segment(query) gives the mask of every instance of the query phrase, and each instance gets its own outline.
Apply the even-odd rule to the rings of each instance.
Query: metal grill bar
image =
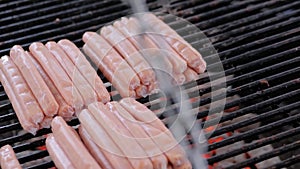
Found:
[[[208,161],[209,164],[212,164],[237,155],[248,152],[248,151],[253,150],[260,147],[273,143],[274,141],[278,141],[283,139],[287,137],[294,136],[292,135],[300,134],[300,127],[299,127],[271,136],[270,137],[261,139],[252,143],[250,143],[238,149],[235,149],[229,152],[211,157]]]
[[[265,132],[272,130],[276,128],[283,127],[281,126],[287,125],[296,121],[299,120],[300,116],[300,114],[296,114],[298,115],[291,116],[286,118],[269,124],[258,128],[254,129],[248,131],[229,138],[227,138],[220,142],[214,143],[208,146],[209,151],[210,150],[213,150],[219,148],[233,143],[239,141],[243,140],[262,133]]]
[[[271,152],[264,154],[256,158],[253,158],[245,161],[241,163],[237,164],[236,165],[225,168],[226,169],[239,169],[247,166],[251,164],[260,162],[265,160],[279,155],[289,151],[293,149],[296,149],[300,147],[300,140],[298,140],[291,144],[285,145],[280,148],[276,149]]]

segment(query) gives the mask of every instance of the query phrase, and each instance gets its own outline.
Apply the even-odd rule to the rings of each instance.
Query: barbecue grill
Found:
[[[205,156],[211,168],[226,168],[230,169],[247,168],[285,168],[296,169],[300,168],[300,34],[300,1],[294,0],[287,1],[277,0],[264,1],[254,0],[243,1],[239,0],[173,0],[170,5],[162,6],[157,1],[151,0],[146,3],[151,11],[167,12],[187,20],[195,25],[209,37],[222,62],[227,80],[225,111],[216,130],[212,132],[209,128],[219,122],[215,119],[210,119],[209,116],[222,111],[218,106],[211,107],[213,101],[218,101],[218,98],[212,99],[209,94],[214,89],[221,88],[222,84],[215,84],[210,87],[210,78],[204,74],[196,80],[199,89],[200,97],[193,96],[193,92],[189,93],[193,108],[198,110],[197,118],[203,120],[198,123],[203,126],[209,139],[208,152]],[[83,44],[81,37],[85,31],[96,31],[104,25],[130,13],[130,9],[124,2],[113,0],[106,0],[102,1],[90,0],[20,0],[8,1],[2,0],[0,4],[0,52],[1,56],[9,53],[10,48],[16,44],[22,45],[26,50],[32,42],[39,41],[44,43],[50,40],[57,41],[64,38],[70,39],[80,48]],[[41,129],[36,136],[23,132],[15,114],[2,86],[0,86],[0,146],[7,144],[12,145],[20,163],[26,168],[47,168],[55,166],[44,147],[46,134],[52,131],[48,129]],[[215,53],[210,53],[212,46],[204,40],[198,38],[198,32],[194,33],[190,26],[182,26],[179,20],[169,20],[165,17],[165,21],[195,47],[199,50],[207,62],[209,67],[214,65],[215,59]],[[149,97],[137,100],[155,110],[161,109],[157,103],[149,103]],[[157,116],[163,120],[170,117],[167,110]],[[162,95],[154,94],[150,96],[152,100],[161,99]],[[75,119],[68,123],[74,127],[79,124],[79,120]],[[189,84],[185,84],[184,88],[188,90],[193,87]],[[99,75],[109,87],[107,81],[99,71]],[[213,74],[215,80],[221,77],[217,74]],[[190,145],[184,145],[192,147],[194,141],[190,139]],[[176,107],[169,103],[169,109]]]

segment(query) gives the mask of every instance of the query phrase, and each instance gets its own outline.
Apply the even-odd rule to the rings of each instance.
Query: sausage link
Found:
[[[55,165],[58,169],[75,169],[75,168],[70,160],[59,144],[57,142],[52,133],[47,136],[46,143],[46,147],[49,154]]]
[[[98,101],[100,101],[104,103],[108,102],[110,100],[110,96],[104,85],[102,81],[95,70],[87,60],[86,58],[75,44],[68,40],[64,39],[58,42],[58,43],[61,47],[67,54],[71,60],[75,65],[80,72],[85,78],[96,92],[98,97]]]
[[[166,158],[163,153],[157,146],[153,141],[147,134],[140,125],[136,124],[134,118],[127,111],[127,110],[122,107],[119,103],[115,102],[111,102],[106,105],[106,106],[110,107],[111,111],[121,122],[128,130],[141,146],[150,158],[152,162],[153,166],[154,169],[166,169],[168,163]]]
[[[23,109],[14,92],[12,87],[9,83],[7,78],[5,76],[1,69],[0,71],[0,74],[1,82],[10,101],[21,125],[23,128],[25,130],[35,135],[36,132],[39,128],[40,127],[36,124],[32,123],[30,119],[28,118],[29,116],[22,112],[25,110]]]
[[[145,152],[130,134],[128,130],[119,122],[103,104],[99,102],[100,103],[94,103],[89,105],[88,108],[91,113],[93,116],[98,122],[107,132],[113,140],[121,150],[128,159],[132,166],[136,169],[152,169],[153,167],[151,161],[147,158],[147,154]]]
[[[112,26],[106,26],[108,27],[103,27],[101,30],[101,36],[105,38],[120,54],[130,65],[133,68],[140,78],[141,82],[145,85],[149,85],[151,83],[155,81],[155,75],[152,69],[148,63],[132,44],[120,31]]]
[[[172,64],[173,66],[173,71],[176,73],[182,73],[186,70],[187,66],[187,64],[185,60],[169,45],[159,33],[153,32],[145,32],[147,33],[143,36],[148,36],[161,50],[166,51],[167,54],[168,52],[168,58]],[[134,25],[138,25],[140,24],[138,20],[135,18],[131,17],[130,19],[129,17],[129,22],[132,22],[136,24]],[[138,26],[137,28],[134,29],[138,29]]]
[[[153,25],[153,29],[157,32],[161,34],[164,38],[176,52],[178,52],[186,61],[190,67],[201,72],[197,72],[199,73],[203,73],[205,71],[206,67],[206,63],[203,59],[200,53],[197,51],[188,43],[181,37],[171,28],[161,20],[157,18],[154,14],[150,13],[148,13],[143,16],[145,20],[147,20],[150,25]]]
[[[52,121],[51,125],[53,134],[57,142],[62,149],[75,167],[79,169],[101,169],[101,168],[97,163],[95,160],[88,151],[82,142],[74,129],[66,124],[66,123],[61,117],[57,116]]]
[[[33,94],[37,100],[44,114],[49,117],[52,117],[57,114],[58,108],[59,106],[50,90],[45,82],[32,62],[30,58],[21,46],[17,45],[15,45],[10,51],[10,56],[11,58],[22,74]]]
[[[125,98],[120,101],[120,103],[141,125],[150,137],[152,137],[155,142],[162,152],[165,152],[165,154],[168,159],[172,164],[172,166],[176,169],[191,168],[191,164],[190,163],[186,157],[186,155],[183,149],[179,145],[175,139],[172,134],[164,125],[155,115],[154,113],[145,106],[141,104],[135,100],[130,98]]]
[[[74,108],[67,104],[50,78],[41,66],[30,53],[26,51],[27,55],[29,55],[33,63],[37,69],[52,93],[56,100],[59,105],[58,115],[62,117],[66,120],[69,121],[73,117],[74,113]]]
[[[101,167],[107,169],[114,169],[114,168],[106,157],[104,153],[98,145],[93,142],[93,141],[86,130],[81,126],[79,126],[79,132],[80,136],[84,143],[87,148],[90,152]]]
[[[68,105],[70,105],[75,108],[75,112],[77,110],[81,110],[83,106],[83,101],[79,93],[70,79],[63,69],[59,64],[52,54],[50,52],[42,43],[36,42],[30,45],[29,49],[33,56],[43,68],[48,75],[51,79],[62,96]]]
[[[124,168],[129,169],[133,169],[133,168],[126,157],[124,157],[124,155],[107,133],[104,128],[103,129],[93,116],[87,109],[83,109],[85,110],[82,110],[78,117],[82,126],[87,132],[91,138],[94,142],[96,144],[101,148],[103,149],[103,152],[105,156],[113,166],[113,168],[118,169],[122,169]]]
[[[0,66],[3,73],[7,79],[10,86],[11,84],[14,94],[21,106],[22,110],[19,114],[21,113],[25,116],[27,120],[36,125],[43,121],[44,115],[39,105],[28,86],[21,73],[11,59],[7,56],[2,56],[1,59]]]
[[[118,53],[108,42],[99,35],[96,33],[90,32],[86,32],[83,36],[83,40],[100,58],[101,61],[102,59],[104,64],[105,63],[109,69],[113,74],[113,77],[108,77],[108,79],[111,79],[122,80],[126,81],[127,85],[126,87],[130,87],[130,89],[134,89],[139,86],[140,86],[140,81],[137,75],[134,71],[128,64]]]
[[[134,97],[136,96],[135,91],[126,86],[130,85],[127,82],[129,81],[125,79],[122,78],[124,77],[118,77],[118,75],[119,75],[123,72],[120,72],[120,74],[114,75],[114,73],[102,59],[86,44],[83,47],[84,52],[88,55],[91,59],[99,68],[104,75],[112,84],[115,87],[122,97]]]
[[[64,69],[67,74],[81,95],[86,106],[93,102],[97,101],[97,96],[95,91],[94,90],[87,81],[82,75],[77,68],[69,58],[66,54],[60,47],[58,44],[52,41],[53,42],[47,42],[47,44],[45,45],[52,54]]]
[[[1,147],[0,151],[0,155],[1,167],[3,169],[22,169],[22,168],[18,160],[17,159],[15,154],[14,151],[10,145],[6,145],[2,147]]]

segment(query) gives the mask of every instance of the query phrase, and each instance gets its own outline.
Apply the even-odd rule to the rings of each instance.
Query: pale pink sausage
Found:
[[[93,116],[98,122],[107,132],[113,140],[121,150],[126,157],[128,157],[129,161],[134,168],[139,169],[152,169],[153,167],[151,161],[147,158],[147,154],[146,153],[135,140],[131,135],[127,129],[117,120],[115,116],[113,116],[109,110],[100,102],[97,103],[89,104],[88,108],[91,113]]]
[[[81,169],[101,169],[101,168],[97,163],[95,160],[88,151],[82,142],[74,129],[66,124],[66,123],[61,117],[57,116],[52,121],[51,125],[53,134],[57,142],[62,149],[75,167]]]
[[[11,84],[14,93],[17,99],[17,100],[21,106],[22,110],[22,111],[18,114],[23,113],[27,120],[34,124],[34,125],[38,125],[38,124],[43,121],[44,115],[39,105],[28,86],[21,73],[11,59],[7,56],[2,56],[1,59],[0,65],[2,72],[5,76],[7,79],[10,86]]]
[[[37,130],[39,129],[39,125],[32,123],[29,117],[29,116],[22,112],[25,110],[22,107],[21,103],[19,102],[17,97],[13,90],[11,83],[10,85],[8,80],[9,79],[7,79],[2,71],[3,70],[0,70],[0,74],[1,82],[3,86],[8,97],[9,98],[14,110],[17,115],[19,121],[24,130],[29,132],[35,135]]]
[[[20,45],[15,45],[10,51],[10,56],[22,74],[33,94],[37,100],[44,114],[49,117],[52,117],[57,114],[58,108],[59,106],[50,90],[45,82],[32,62],[30,58]]]
[[[128,80],[122,78],[124,77],[119,77],[122,72],[117,72],[116,74],[118,75],[114,75],[114,72],[108,67],[107,62],[105,62],[86,44],[82,47],[84,51],[99,68],[104,75],[112,84],[115,87],[122,97],[134,97],[136,96],[135,91],[134,91],[128,87],[130,85],[126,82],[128,82]],[[107,57],[110,57],[110,55],[107,55]]]
[[[122,80],[126,81],[127,85],[130,89],[134,89],[139,86],[140,86],[140,81],[137,75],[134,71],[128,64],[117,52],[108,42],[99,35],[97,33],[91,32],[86,32],[83,36],[83,40],[98,56],[107,66],[112,73],[113,73],[113,77],[108,77],[108,79],[112,79],[114,78],[117,80]]]
[[[108,102],[110,100],[110,96],[104,85],[102,81],[95,70],[91,65],[86,58],[75,44],[68,40],[67,39],[63,39],[58,42],[58,43],[61,47],[67,54],[71,60],[75,65],[79,71],[92,87],[96,92],[98,97],[98,101],[100,101],[104,103]]]
[[[154,72],[148,63],[138,51],[126,37],[117,29],[110,25],[110,26],[103,27],[101,30],[101,36],[105,38],[120,54],[130,65],[133,68],[140,78],[141,82],[145,85],[149,85],[150,83],[155,81],[155,76]]]
[[[198,75],[195,71],[190,68],[186,68],[188,69],[184,72],[185,79],[186,77],[186,82],[192,81],[193,80],[197,80],[198,79]]]
[[[124,157],[124,155],[111,138],[105,130],[97,121],[90,112],[86,109],[85,110],[84,108],[78,116],[78,117],[82,126],[87,132],[96,145],[97,144],[104,154],[106,158],[110,163],[113,167],[115,169],[119,169],[124,168],[129,169],[133,169],[133,168],[126,157]]]
[[[114,22],[114,27],[115,27],[124,34],[126,38],[128,38],[131,42],[142,54],[145,58],[150,59],[156,59],[152,57],[161,57],[158,59],[164,62],[165,68],[164,66],[165,71],[171,73],[173,70],[173,66],[165,52],[164,54],[161,49],[159,49],[153,41],[147,36],[145,36],[139,32],[137,23],[132,21],[130,21],[126,18],[124,17],[119,21]]]
[[[206,63],[203,59],[200,53],[197,51],[188,43],[181,37],[171,28],[166,24],[151,13],[144,14],[144,18],[149,24],[153,26],[152,28],[158,33],[162,35],[167,42],[171,45],[173,49],[181,55],[187,62],[190,67],[198,71],[201,71],[197,73],[202,73],[205,71],[206,67]]]
[[[177,85],[181,85],[184,84],[185,80],[186,82],[186,76],[185,78],[184,74],[176,74],[172,75],[173,77],[172,76],[173,79],[173,83]]]
[[[0,151],[0,155],[1,167],[3,169],[22,169],[22,168],[18,160],[17,159],[15,154],[14,151],[10,145],[6,145],[2,147],[1,147]]]
[[[45,46],[41,43],[35,42],[30,45],[29,49],[33,56],[43,68],[53,82],[60,93],[68,105],[70,105],[75,108],[75,112],[77,110],[81,110],[83,106],[83,101],[79,93],[70,79],[58,62],[55,58]]]
[[[115,102],[111,102],[106,105],[110,108],[111,112],[121,121],[125,128],[129,130],[133,137],[135,137],[138,143],[139,143],[150,158],[152,162],[153,166],[154,169],[166,169],[167,167],[168,162],[166,158],[163,153],[153,141],[147,134],[140,125],[136,124],[134,119],[119,103]]]
[[[54,137],[53,134],[49,134],[47,137],[46,142],[47,152],[48,150],[49,154],[55,165],[58,169],[75,169],[75,168],[70,160],[67,156],[66,154],[61,147],[57,142]]]
[[[176,73],[182,73],[186,70],[187,66],[187,64],[185,60],[179,56],[177,52],[169,45],[159,33],[148,32],[143,36],[148,36],[160,49],[168,53],[168,58],[172,64],[173,66],[173,71]],[[135,26],[136,24],[137,26],[140,24],[138,20],[135,18],[129,18],[129,22],[135,22]],[[134,29],[139,29],[138,27]]]
[[[93,142],[93,141],[86,130],[81,126],[79,126],[79,132],[80,136],[84,143],[87,148],[98,163],[102,168],[109,169],[114,169],[113,167],[105,156],[104,153],[98,145]]]
[[[45,116],[43,120],[40,124],[40,128],[50,128],[53,117],[51,117]]]
[[[147,87],[144,85],[139,86],[138,89],[137,87],[135,91],[136,93],[137,98],[144,97],[146,97],[149,92],[148,91]]]
[[[69,121],[73,117],[74,113],[74,108],[73,108],[65,102],[65,101],[50,78],[46,73],[42,67],[41,66],[30,53],[26,51],[26,52],[30,57],[33,63],[37,69],[47,85],[52,93],[56,100],[59,105],[58,115],[62,117],[66,120]]]
[[[186,157],[186,155],[184,151],[179,145],[175,139],[172,134],[164,125],[155,115],[154,113],[145,106],[141,104],[135,100],[130,98],[125,98],[120,101],[120,104],[137,120],[135,121],[139,121],[144,130],[145,130],[150,137],[153,137],[153,139],[159,147],[165,154],[168,159],[172,164],[175,169],[190,168],[191,168],[191,164],[190,163]]]
[[[87,105],[96,101],[97,101],[97,95],[93,88],[92,88],[88,82],[82,75],[77,68],[69,58],[66,54],[60,47],[58,44],[52,41],[53,42],[49,42],[45,45],[52,54],[64,69],[82,97],[85,104],[86,105]]]

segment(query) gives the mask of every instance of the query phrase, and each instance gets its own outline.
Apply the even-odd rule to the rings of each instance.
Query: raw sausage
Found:
[[[75,168],[70,160],[66,154],[57,142],[54,137],[53,134],[49,134],[47,137],[46,142],[46,146],[50,156],[51,156],[51,158],[55,164],[55,166],[59,169],[75,169]]]
[[[110,25],[110,26],[103,27],[101,30],[101,36],[107,40],[120,54],[130,65],[133,68],[140,78],[141,82],[145,85],[149,85],[151,83],[155,81],[155,75],[152,69],[148,63],[143,57],[125,36],[117,29]]]
[[[104,154],[104,153],[98,145],[93,142],[93,141],[86,130],[81,126],[79,126],[79,132],[80,136],[84,143],[87,148],[90,152],[101,167],[107,169],[114,169],[113,167],[107,159]]]
[[[126,157],[124,155],[107,133],[104,128],[103,129],[93,116],[87,109],[83,109],[85,110],[82,110],[78,117],[82,126],[87,132],[93,141],[102,149],[105,156],[113,166],[114,169],[125,169],[123,168],[129,169],[133,169],[133,168]]]
[[[137,169],[152,169],[153,167],[151,161],[147,158],[147,154],[145,152],[135,140],[131,135],[129,138],[129,132],[109,111],[101,102],[97,103],[89,104],[88,108],[91,113],[93,116],[98,122],[106,131],[121,150],[124,154],[124,155],[128,157],[130,163]]]
[[[35,135],[36,132],[39,128],[38,124],[35,124],[31,122],[30,116],[24,113],[24,110],[21,104],[22,104],[18,99],[16,95],[13,90],[12,85],[10,85],[8,79],[7,79],[2,71],[3,70],[0,70],[1,80],[1,82],[10,101],[21,125],[25,131],[27,131]]]
[[[29,121],[35,125],[39,125],[38,124],[43,121],[44,115],[38,103],[34,97],[31,91],[20,72],[16,66],[11,59],[7,56],[2,56],[1,59],[0,65],[2,72],[8,81],[8,84],[11,85],[13,90],[14,94],[21,106],[22,110],[19,114],[21,113],[24,114],[25,118]]]
[[[85,104],[86,105],[87,105],[93,102],[97,101],[97,96],[94,90],[82,75],[73,63],[66,54],[60,47],[58,44],[52,41],[53,42],[49,42],[45,45],[64,69],[75,86],[81,95]]]
[[[27,55],[29,55],[33,63],[37,69],[47,85],[52,93],[56,100],[59,105],[58,115],[62,117],[66,120],[68,121],[72,118],[74,114],[74,110],[71,106],[67,104],[55,86],[50,78],[45,72],[43,68],[41,66],[30,53],[26,51]]]
[[[176,52],[178,52],[186,61],[191,68],[195,69],[198,73],[202,73],[205,71],[206,67],[206,63],[203,59],[200,53],[198,52],[188,43],[181,37],[171,28],[166,24],[151,13],[148,13],[143,16],[146,21],[151,25],[153,25],[153,29],[158,33],[159,33],[164,36],[164,38]]]
[[[127,130],[131,133],[133,137],[135,137],[137,141],[141,146],[150,158],[152,162],[153,166],[153,169],[166,169],[168,163],[166,158],[163,153],[143,129],[141,126],[132,121],[136,121],[134,119],[119,103],[115,102],[111,102],[106,105],[106,106],[110,108],[110,110],[121,122]]]
[[[165,152],[165,154],[168,159],[172,164],[172,166],[176,169],[191,168],[191,164],[190,163],[186,157],[186,155],[184,151],[179,145],[171,133],[164,125],[155,115],[154,113],[150,111],[147,107],[141,104],[135,100],[130,98],[125,98],[120,101],[121,105],[135,118],[137,122],[139,122],[148,135],[153,138],[153,141],[155,141],[157,145],[158,145],[162,152]]]
[[[172,64],[166,56],[166,53],[162,52],[151,39],[147,36],[145,36],[139,32],[136,28],[138,27],[135,22],[129,22],[129,20],[125,17],[121,17],[123,18],[119,21],[115,21],[113,25],[121,32],[123,33],[125,37],[129,39],[131,42],[139,51],[145,58],[147,60],[151,59],[149,62],[152,66],[156,66],[152,64],[152,59],[156,59],[155,57],[159,57],[159,59],[164,65],[164,71],[171,73],[173,68]]]
[[[153,32],[145,32],[147,33],[143,36],[148,36],[161,50],[165,50],[169,55],[168,54],[168,59],[169,59],[173,66],[173,71],[176,73],[182,73],[186,70],[187,66],[187,64],[185,60],[179,56],[177,52],[169,45],[159,33]],[[133,22],[135,26],[139,26],[140,23],[139,22],[136,18],[131,18],[133,17],[129,18],[129,22]],[[136,28],[138,32],[139,27],[136,27]]]
[[[68,40],[64,39],[57,42],[60,46],[67,54],[71,60],[75,65],[77,68],[89,83],[96,92],[98,97],[98,101],[100,101],[104,103],[108,102],[110,100],[110,96],[104,85],[102,81],[95,70],[87,60],[86,58],[78,48],[75,44]]]
[[[68,76],[64,71],[52,54],[49,51],[42,43],[36,42],[30,45],[29,49],[32,54],[32,55],[39,63],[51,79],[62,96],[68,105],[70,105],[75,108],[75,111],[80,110],[82,109],[83,105],[83,101],[80,95],[72,82]]]
[[[14,151],[10,145],[6,145],[2,147],[1,147],[0,151],[1,167],[3,169],[22,169],[22,168],[18,160],[17,159],[15,154]]]
[[[25,52],[21,46],[17,45],[15,45],[10,51],[10,56],[11,58],[22,74],[29,87],[30,87],[33,94],[37,100],[44,114],[49,117],[52,117],[57,114],[58,108],[58,104],[55,99],[53,95],[46,84],[36,68],[32,62],[29,56]]]
[[[66,122],[60,117],[58,116],[53,119],[51,124],[52,130],[54,137],[59,145],[63,150],[74,166],[79,169],[101,169],[101,168],[97,163],[95,160],[88,151],[82,142],[74,129],[66,124]]]
[[[91,59],[99,68],[103,73],[106,78],[111,82],[114,87],[115,87],[122,97],[134,97],[136,96],[135,91],[134,91],[127,86],[129,86],[128,79],[124,79],[122,75],[120,74],[123,72],[118,72],[117,75],[114,75],[114,73],[102,59],[86,44],[83,47],[84,52],[88,55]],[[109,54],[108,57],[110,57]]]
[[[140,87],[140,81],[137,75],[134,71],[128,64],[117,52],[112,46],[108,44],[108,42],[99,35],[96,33],[90,32],[86,32],[83,36],[83,40],[97,55],[107,66],[112,73],[113,76],[107,79],[123,80],[126,82],[127,86],[125,86],[131,89],[136,89],[139,85]],[[102,70],[100,71],[104,71],[106,70]]]

